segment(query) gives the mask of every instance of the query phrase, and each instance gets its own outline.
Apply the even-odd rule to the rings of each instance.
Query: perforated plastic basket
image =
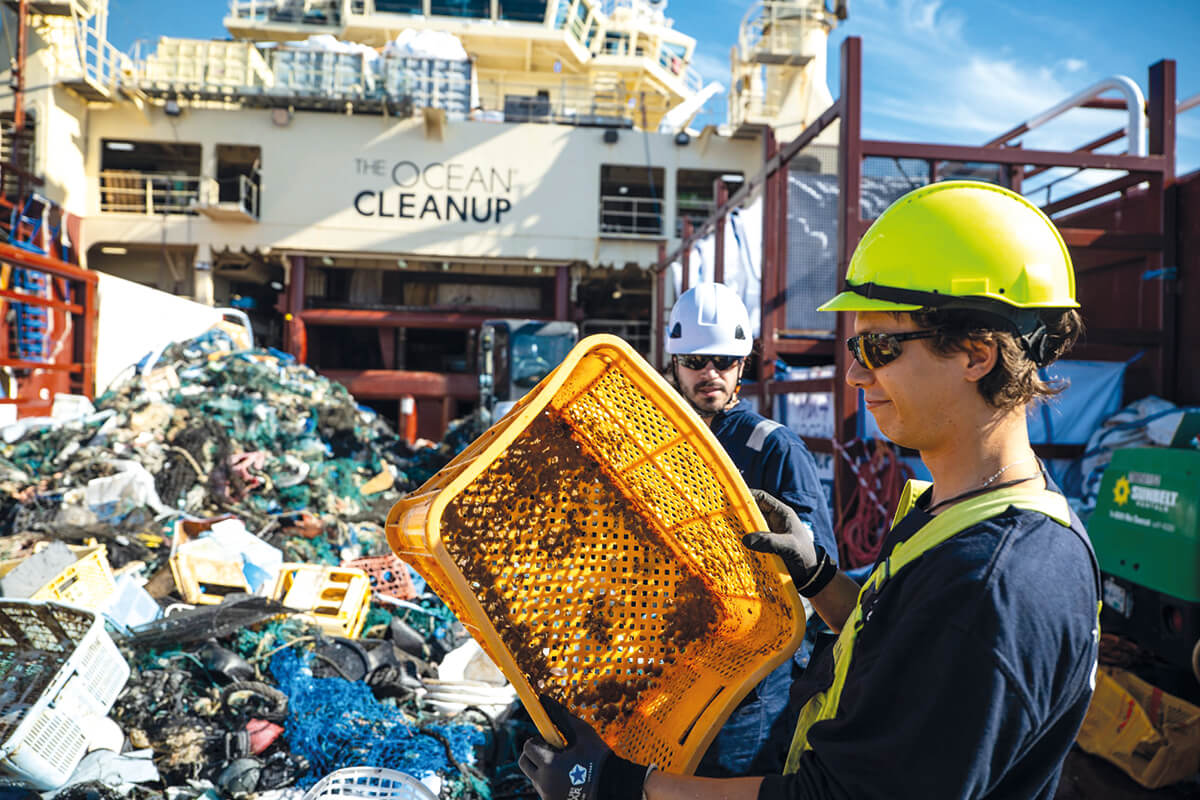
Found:
[[[290,608],[303,611],[315,621],[321,629],[330,635],[357,638],[361,632],[369,609],[371,586],[367,573],[355,568],[291,563],[281,565],[271,596]]]
[[[536,697],[545,691],[591,722],[619,755],[681,774],[692,772],[717,730],[746,692],[797,648],[804,631],[804,612],[779,559],[746,551],[740,535],[766,526],[735,466],[703,422],[636,352],[615,336],[589,336],[515,408],[424,485],[392,507],[385,526],[390,545],[447,602],[513,684],[544,738],[562,742]]]
[[[78,559],[75,563],[66,567],[56,576],[31,595],[29,599],[65,602],[96,610],[104,609],[116,593],[115,580],[108,562],[106,545],[94,544],[85,546],[68,546]],[[6,574],[18,565],[22,559],[16,559],[0,563],[0,575]]]
[[[359,569],[366,573],[371,583],[371,588],[374,593],[404,600],[416,599],[418,593],[406,564],[393,554],[386,555],[368,556],[344,562],[343,566]]]
[[[323,800],[334,797],[357,798],[374,798],[378,800],[437,800],[437,796],[417,779],[405,773],[385,768],[361,767],[351,767],[338,770],[323,778],[304,795],[302,800]]]
[[[104,716],[124,686],[131,671],[105,630],[99,614],[64,604],[5,599],[0,601],[0,769],[29,780],[42,789],[55,789],[67,780],[86,751],[89,739],[87,729],[91,717]]]

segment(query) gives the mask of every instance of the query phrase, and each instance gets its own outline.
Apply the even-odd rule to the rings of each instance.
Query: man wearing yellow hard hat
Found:
[[[1069,252],[1050,220],[1021,195],[977,182],[944,182],[917,189],[896,201],[868,230],[853,255],[844,290],[820,309],[855,313],[848,383],[860,390],[881,431],[895,443],[918,450],[934,481],[907,485],[873,571],[862,588],[832,565],[824,551],[781,504],[763,506],[772,532],[746,535],[747,547],[780,555],[797,585],[840,638],[806,673],[804,691],[792,694],[799,719],[789,741],[780,743],[778,774],[722,780],[667,775],[615,756],[586,723],[550,703],[557,725],[571,741],[560,751],[535,738],[526,744],[520,764],[544,800],[719,798],[989,798],[1052,798],[1068,751],[1087,710],[1094,684],[1098,639],[1099,569],[1083,527],[1045,473],[1027,438],[1026,410],[1056,392],[1037,373],[1071,348],[1081,329]]]

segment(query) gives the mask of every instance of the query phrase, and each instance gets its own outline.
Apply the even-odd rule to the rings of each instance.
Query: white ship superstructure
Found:
[[[736,182],[763,164],[762,130],[792,113],[803,75],[824,75],[824,54],[816,52],[833,19],[820,0],[766,3],[751,10],[735,58],[731,126],[687,127],[717,86],[706,86],[691,66],[696,41],[674,28],[663,3],[627,0],[234,0],[224,21],[233,38],[227,41],[163,38],[143,53],[124,54],[107,42],[107,0],[12,1],[3,10],[15,30],[17,11],[25,7],[24,133],[16,138],[19,163],[45,180],[36,190],[77,220],[74,245],[81,264],[209,304],[242,306],[252,316],[261,340],[280,344],[387,413],[405,394],[416,397],[430,434],[478,400],[475,337],[482,321],[494,317],[574,320],[584,332],[614,330],[647,354],[651,319],[664,302],[646,270],[685,228],[712,211],[717,179]],[[811,54],[776,63],[801,23],[817,33],[797,36]]]

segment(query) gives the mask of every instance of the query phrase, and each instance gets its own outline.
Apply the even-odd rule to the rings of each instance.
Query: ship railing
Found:
[[[648,116],[655,118],[666,112],[670,105],[668,99],[656,93],[632,93],[619,84],[611,86],[593,84],[585,80],[564,79],[553,84],[526,84],[497,79],[478,79],[478,106],[486,115],[484,119],[512,122],[538,122],[564,124],[630,127],[641,122],[643,102]]]
[[[747,12],[739,29],[739,50],[743,60],[753,60],[756,55],[767,55],[772,62],[787,55],[800,55],[805,47],[803,31],[807,25],[825,22],[829,16],[824,7],[824,0],[766,0],[754,4]]]
[[[602,0],[599,4],[599,10],[607,16],[612,17],[616,11],[623,9],[628,10],[637,16],[644,16],[655,20],[660,19],[663,15],[661,7],[657,7],[647,0]]]
[[[133,61],[109,42],[105,31],[106,23],[103,16],[98,15],[78,19],[75,31],[77,55],[79,59],[82,78],[91,85],[109,91],[115,90],[133,71]]]
[[[194,214],[200,199],[201,177],[196,175],[128,170],[104,170],[99,173],[100,209],[101,213],[158,214]]]
[[[729,109],[730,123],[735,129],[743,123],[752,124],[760,124],[775,118],[780,113],[782,106],[782,101],[762,91],[747,90],[735,91],[729,93]]]
[[[634,197],[626,195],[600,195],[599,230],[602,235],[637,236],[662,236],[664,228],[664,201],[660,198]]]
[[[219,179],[210,177],[201,179],[198,200],[200,206],[205,207],[234,206],[253,219],[259,219],[259,185],[250,176],[243,174],[232,177]],[[227,192],[228,199],[223,198],[222,189],[227,187],[235,191]]]
[[[658,62],[665,70],[679,78],[688,92],[699,92],[703,87],[703,79],[699,72],[685,62],[681,58],[664,47],[660,47],[658,54]]]

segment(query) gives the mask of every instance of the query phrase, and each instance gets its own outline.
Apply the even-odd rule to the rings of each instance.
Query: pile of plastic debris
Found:
[[[5,501],[0,523],[11,529],[82,532],[138,529],[150,517],[176,511],[199,518],[232,512],[259,529],[292,512],[307,511],[329,525],[381,520],[398,497],[424,481],[481,432],[484,425],[474,416],[456,423],[440,446],[413,450],[376,413],[358,406],[346,390],[276,350],[234,351],[228,334],[216,328],[201,337],[167,348],[153,369],[141,371],[96,400],[96,412],[62,424],[37,419],[6,428],[0,454],[0,488]]]
[[[516,765],[520,744],[533,730],[506,681],[422,579],[388,551],[381,524],[391,506],[465,448],[485,427],[477,416],[457,421],[439,444],[413,448],[339,386],[276,350],[235,351],[227,333],[217,329],[168,349],[97,400],[94,411],[70,420],[34,419],[0,429],[0,615],[13,612],[0,631],[0,790],[4,797],[298,798],[349,768],[400,770],[443,798],[534,796]],[[32,647],[15,620],[42,618],[61,603],[88,610],[100,631],[41,653],[35,666],[49,673],[45,691],[29,682]],[[90,669],[83,654],[99,636],[129,669],[129,678],[101,705],[50,693],[63,682],[49,672]],[[66,764],[63,748],[39,766],[29,761],[30,727],[38,714],[76,733]]]

